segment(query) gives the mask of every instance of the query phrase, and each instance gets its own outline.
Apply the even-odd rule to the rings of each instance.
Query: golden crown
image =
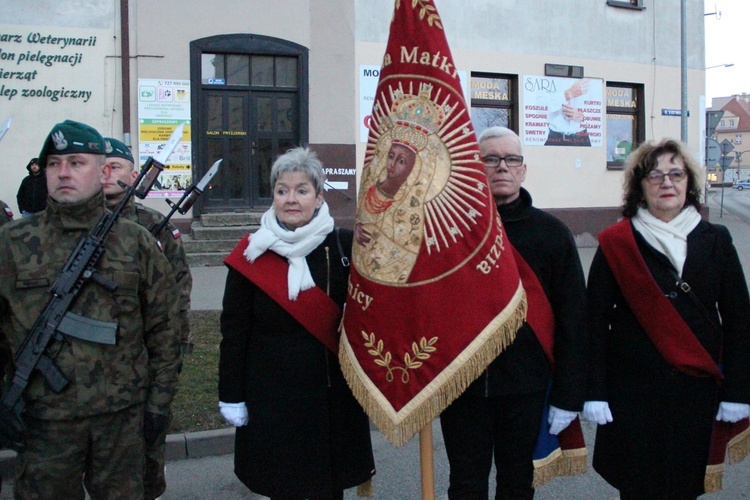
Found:
[[[445,112],[431,100],[432,84],[421,83],[418,95],[398,93],[396,99],[392,102],[390,116],[384,117],[383,122],[384,131],[391,130],[392,141],[403,144],[417,151],[424,149],[428,143],[430,134],[437,132],[445,119]]]

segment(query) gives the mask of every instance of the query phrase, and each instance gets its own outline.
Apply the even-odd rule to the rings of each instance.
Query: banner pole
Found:
[[[422,500],[435,500],[434,477],[434,460],[433,449],[432,426],[430,421],[419,433],[420,455],[422,493]]]

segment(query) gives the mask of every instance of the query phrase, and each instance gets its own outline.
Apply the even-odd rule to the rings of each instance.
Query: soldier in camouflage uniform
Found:
[[[97,267],[98,275],[118,285],[114,292],[90,280],[70,309],[79,316],[114,324],[114,339],[78,339],[88,328],[70,330],[47,346],[46,353],[70,381],[59,394],[53,392],[38,372],[34,373],[24,394],[26,410],[23,416],[27,429],[24,450],[19,453],[15,467],[15,498],[84,498],[84,486],[92,499],[143,498],[144,441],[163,431],[177,384],[180,359],[179,335],[176,323],[177,301],[173,291],[173,274],[154,237],[139,225],[121,218],[108,236],[103,257]],[[15,353],[50,297],[49,289],[81,237],[87,234],[105,211],[102,184],[106,172],[104,139],[92,127],[68,120],[53,127],[40,153],[40,164],[46,166],[49,197],[46,210],[0,228],[0,340]]]
[[[192,279],[184,249],[182,245],[180,231],[172,224],[168,222],[156,237],[163,245],[164,253],[172,267],[176,282],[176,292],[179,297],[179,315],[178,320],[183,354],[189,353],[192,349],[189,320]],[[134,158],[129,148],[119,140],[112,138],[105,138],[107,163],[110,168],[109,177],[105,179],[103,186],[107,206],[112,209],[119,204],[125,196],[125,189],[119,185],[118,180],[129,186],[133,184],[138,175],[134,163]],[[166,433],[167,428],[154,443],[146,443],[146,467],[144,477],[145,499],[151,500],[160,496],[166,488],[164,469],[165,461],[164,457]],[[164,217],[162,213],[138,203],[131,197],[122,215],[148,229],[162,221]]]
[[[4,224],[13,220],[13,211],[4,201],[0,200],[0,227]]]

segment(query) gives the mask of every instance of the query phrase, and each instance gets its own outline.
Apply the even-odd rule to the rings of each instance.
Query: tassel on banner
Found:
[[[533,487],[535,490],[557,477],[568,476],[574,476],[586,473],[588,469],[586,447],[579,449],[573,449],[564,451],[559,449],[554,453],[545,459],[542,464],[537,464],[538,460],[535,460]]]
[[[510,307],[513,312],[508,318],[499,317],[488,326],[489,338],[453,375],[441,374],[435,381],[439,387],[434,393],[420,395],[413,399],[418,406],[417,410],[411,413],[402,421],[395,423],[384,408],[391,408],[390,403],[384,399],[380,401],[367,389],[358,374],[358,368],[351,363],[353,356],[340,356],[341,369],[352,392],[374,424],[391,444],[397,447],[403,446],[424,427],[429,424],[468,387],[504,349],[514,341],[516,332],[522,325],[526,316],[527,304],[524,290],[520,285]],[[346,332],[342,331],[340,346],[340,352],[351,349],[348,343]],[[440,380],[442,376],[449,380]]]

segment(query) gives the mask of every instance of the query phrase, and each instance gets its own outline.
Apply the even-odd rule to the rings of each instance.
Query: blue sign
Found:
[[[663,116],[680,116],[683,114],[682,113],[681,109],[674,109],[662,108],[661,112]],[[690,116],[689,110],[686,116]]]

